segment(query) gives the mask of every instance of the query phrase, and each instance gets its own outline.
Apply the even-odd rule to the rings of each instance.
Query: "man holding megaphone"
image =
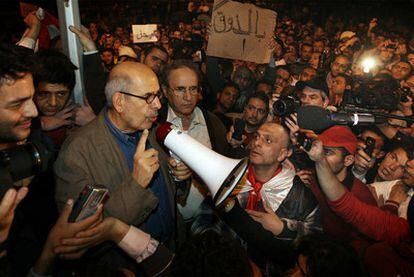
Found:
[[[224,217],[229,224],[245,238],[243,226],[238,225],[235,215],[241,215],[236,210],[243,206],[253,219],[261,224],[263,228],[271,232],[276,236],[285,240],[292,240],[319,229],[319,211],[317,202],[312,193],[296,175],[293,166],[286,160],[291,153],[288,131],[277,123],[264,123],[257,131],[250,145],[250,165],[244,179],[238,185],[237,201],[229,201],[225,208],[228,213]],[[237,208],[233,210],[236,204]],[[252,243],[256,245],[257,241]]]
[[[186,60],[177,60],[165,68],[162,80],[162,90],[165,97],[169,102],[160,109],[160,122],[170,122],[188,135],[208,148],[213,150],[223,155],[228,155],[229,147],[226,138],[226,130],[223,124],[217,116],[212,113],[197,106],[198,101],[201,94],[200,87],[200,73],[197,67],[193,62]],[[199,208],[208,192],[206,186],[192,172],[186,164],[172,152],[170,152],[169,165],[171,174],[174,179],[179,190],[177,193],[178,199],[178,208],[186,221],[190,222],[195,219],[200,211]]]

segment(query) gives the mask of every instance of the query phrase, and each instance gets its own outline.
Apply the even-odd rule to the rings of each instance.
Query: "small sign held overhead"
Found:
[[[133,37],[133,43],[140,43],[155,42],[158,40],[157,37],[157,25],[155,24],[147,24],[143,25],[132,25]]]

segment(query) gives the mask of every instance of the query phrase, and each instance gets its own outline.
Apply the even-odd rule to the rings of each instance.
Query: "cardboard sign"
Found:
[[[215,0],[210,28],[210,32],[207,50],[207,55],[233,59],[237,59],[259,63],[268,63],[271,56],[271,50],[268,45],[272,38],[276,23],[277,13],[271,10],[260,8],[252,4],[244,4],[227,0]]]
[[[133,37],[133,43],[137,43],[156,42],[157,40],[156,34],[157,30],[157,25],[155,24],[147,24],[145,25],[132,25]]]

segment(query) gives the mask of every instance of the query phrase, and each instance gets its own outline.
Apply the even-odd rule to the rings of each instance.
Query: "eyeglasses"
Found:
[[[190,94],[194,95],[198,94],[199,90],[199,87],[197,86],[193,86],[189,87],[183,87],[169,88],[170,90],[171,91],[177,95],[182,95],[188,91]]]
[[[119,93],[130,96],[138,98],[146,101],[147,104],[151,104],[155,99],[156,98],[160,99],[162,96],[162,92],[160,91],[154,92],[156,93],[147,94],[147,96],[141,96],[125,92],[121,91],[119,91]]]

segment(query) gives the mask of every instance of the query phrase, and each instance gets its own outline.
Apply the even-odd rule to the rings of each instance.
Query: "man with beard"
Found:
[[[225,115],[232,107],[235,103],[236,100],[238,96],[239,90],[237,85],[232,83],[228,83],[218,95],[217,100],[216,107],[213,111],[213,112],[222,122],[226,128],[227,132],[229,130],[232,124],[232,120],[228,117]]]
[[[153,45],[144,51],[143,58],[143,63],[148,66],[159,76],[161,75],[164,68],[164,67],[168,61],[168,54],[166,50],[161,46]]]
[[[228,139],[233,148],[240,146],[247,147],[252,139],[255,133],[264,122],[266,121],[269,110],[269,99],[265,93],[257,92],[249,97],[244,108],[242,119],[245,123],[245,127],[243,133],[242,141],[238,141],[232,138],[230,138],[234,132],[234,127],[230,131]]]

